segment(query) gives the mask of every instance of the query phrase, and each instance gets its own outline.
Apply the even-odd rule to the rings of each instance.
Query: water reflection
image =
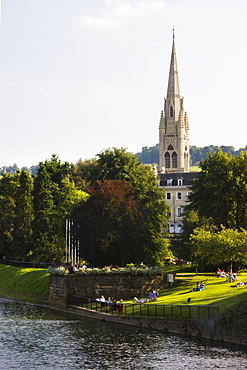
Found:
[[[166,336],[160,333],[122,325],[88,319],[75,320],[65,314],[41,308],[0,301],[0,369],[59,369],[63,368],[80,369],[167,369],[171,370],[208,369],[232,369],[239,370],[247,368],[247,354],[244,350],[201,343],[174,336]]]

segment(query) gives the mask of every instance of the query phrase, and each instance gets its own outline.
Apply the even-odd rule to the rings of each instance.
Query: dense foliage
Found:
[[[138,162],[134,155],[127,153],[125,149],[117,149],[113,148],[99,154],[95,160],[80,161],[75,165],[71,165],[67,162],[63,163],[54,154],[50,160],[39,163],[37,174],[33,176],[25,171],[18,171],[13,175],[4,173],[0,180],[0,256],[10,259],[14,259],[37,262],[63,262],[65,258],[65,218],[75,220],[73,224],[80,239],[80,254],[82,259],[86,259],[90,264],[101,266],[108,264],[124,265],[131,262],[146,262],[150,264],[155,264],[163,261],[163,257],[168,254],[168,243],[162,236],[162,228],[167,219],[168,209],[164,199],[164,191],[157,188],[157,181],[150,166],[145,166]]]
[[[51,262],[55,260],[61,260],[64,255],[64,249],[65,245],[63,224],[65,218],[71,211],[73,207],[87,197],[86,193],[76,188],[74,182],[70,180],[68,173],[69,171],[69,165],[61,162],[56,156],[52,156],[51,161],[40,162],[38,171],[36,176],[32,176],[25,171],[18,171],[13,175],[7,174],[3,174],[0,181],[0,255],[8,259],[27,260],[38,262]]]
[[[162,229],[167,220],[168,207],[165,202],[164,192],[157,187],[157,181],[150,166],[144,166],[137,161],[135,156],[126,152],[126,150],[113,148],[99,154],[91,185],[85,189],[90,195],[89,199],[74,211],[73,217],[79,220],[80,242],[82,257],[94,265],[101,266],[108,264],[124,265],[131,262],[136,263],[143,262],[149,264],[155,264],[163,261],[163,257],[168,254],[168,244],[162,235]]]
[[[246,263],[247,257],[247,231],[245,230],[237,231],[239,230],[228,229],[223,227],[220,231],[216,232],[217,233],[208,231],[203,228],[196,228],[191,236],[192,254],[195,259],[198,263],[209,263],[222,266],[222,264],[227,263],[229,267],[229,271],[232,272],[233,262],[238,263]]]
[[[241,152],[239,156],[229,157],[226,153],[218,152],[213,155],[209,154],[208,158],[202,161],[200,165],[201,169],[191,187],[191,192],[188,197],[190,202],[186,208],[190,210],[194,210],[198,212],[199,219],[203,217],[212,219],[214,224],[218,229],[222,225],[228,228],[239,229],[247,229],[247,152]]]
[[[200,264],[218,264],[227,263],[232,269],[232,262],[246,264],[246,251],[247,240],[246,236],[247,222],[247,152],[243,151],[237,156],[229,156],[221,151],[214,154],[209,154],[207,158],[200,163],[201,170],[192,184],[191,191],[188,196],[189,202],[184,210],[183,217],[183,238],[178,251],[179,256],[186,254],[188,258],[193,258]]]

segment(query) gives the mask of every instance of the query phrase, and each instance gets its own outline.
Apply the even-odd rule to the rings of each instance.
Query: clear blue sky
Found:
[[[21,167],[35,165],[56,153],[62,161],[76,162],[80,158],[91,158],[108,147],[123,147],[134,153],[140,151],[143,146],[152,146],[158,143],[159,118],[166,92],[172,40],[172,26],[175,25],[176,43],[181,89],[190,125],[190,144],[198,146],[215,145],[231,145],[238,149],[247,145],[246,131],[247,65],[247,0],[47,0],[2,0],[0,32],[0,122],[1,126],[0,166],[16,164]]]

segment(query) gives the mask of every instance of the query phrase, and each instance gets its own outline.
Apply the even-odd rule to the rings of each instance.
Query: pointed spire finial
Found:
[[[173,41],[175,38],[175,26],[173,26]]]

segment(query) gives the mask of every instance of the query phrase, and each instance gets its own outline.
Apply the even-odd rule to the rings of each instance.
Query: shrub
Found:
[[[145,265],[138,267],[133,266],[129,267],[116,267],[106,266],[102,268],[84,268],[80,267],[80,268],[73,272],[73,274],[80,275],[115,275],[119,274],[140,275],[160,275],[164,274],[162,268],[158,267],[152,267],[144,266]],[[49,266],[48,269],[48,273],[54,275],[65,275],[69,274],[69,269],[63,266],[57,267],[53,267]]]

